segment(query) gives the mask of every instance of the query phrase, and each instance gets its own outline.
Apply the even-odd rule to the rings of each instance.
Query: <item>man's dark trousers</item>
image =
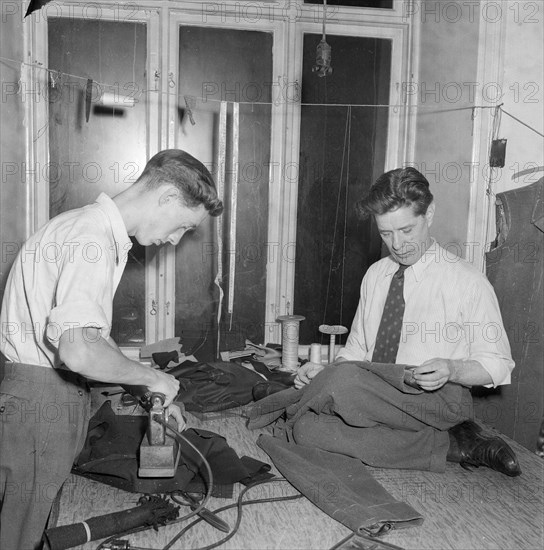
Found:
[[[38,547],[55,497],[70,472],[73,462],[83,445],[89,420],[90,394],[86,382],[79,376],[69,371],[16,363],[6,363],[4,370],[4,377],[0,385],[0,547],[7,550],[31,550]]]
[[[468,389],[451,383],[433,392],[418,391],[414,393],[405,393],[373,372],[361,367],[362,363],[347,362],[328,366],[316,376],[305,390],[300,402],[287,409],[287,425],[291,427],[293,439],[296,443],[358,458],[368,465],[378,467],[426,470],[441,472],[445,470],[449,440],[448,429],[473,416],[472,398]],[[403,368],[399,365],[392,368]]]

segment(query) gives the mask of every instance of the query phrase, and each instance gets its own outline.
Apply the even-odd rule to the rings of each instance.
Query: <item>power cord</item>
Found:
[[[265,480],[251,484],[244,488],[238,497],[237,502],[211,511],[216,514],[227,510],[236,507],[238,511],[236,522],[232,531],[227,535],[218,541],[207,546],[192,550],[210,550],[221,545],[233,537],[237,532],[240,526],[242,518],[242,506],[253,504],[294,500],[302,498],[303,494],[299,494],[285,497],[275,497],[264,499],[256,499],[243,502],[243,496],[251,489],[259,485],[278,481],[287,482],[286,478],[277,478],[275,479]],[[193,527],[202,521],[202,518],[198,518],[184,528],[165,546],[160,550],[170,550],[174,543]],[[153,549],[144,549],[147,550],[155,550]]]
[[[208,477],[208,484],[206,493],[203,499],[193,511],[182,518],[184,520],[199,514],[203,509],[211,497],[213,489],[213,473],[209,463],[202,453],[186,438],[177,430],[170,425],[169,423],[159,416],[155,414],[154,419],[165,427],[173,432],[178,441],[187,443],[201,458],[205,466]]]
[[[242,501],[245,494],[254,487],[268,483],[279,482],[287,482],[286,478],[276,478],[256,482],[244,488],[238,497],[236,502],[219,508],[212,511],[213,515],[237,507],[238,513],[235,525],[232,531],[220,540],[205,547],[199,548],[193,550],[210,550],[223,544],[235,535],[240,526],[242,518],[242,507],[247,505],[276,502],[294,500],[302,498],[303,494],[299,494],[283,497],[275,497]],[[160,550],[168,550],[186,533],[193,527],[204,520],[201,516],[184,528]],[[150,529],[150,526],[145,526],[118,534],[104,541],[98,546],[96,550],[101,550],[111,543],[119,539],[120,537]],[[178,519],[166,522],[165,525],[172,525],[183,521],[199,512],[196,510],[192,513]],[[159,550],[156,548],[129,546],[130,550]],[[201,507],[205,504],[204,500]]]
[[[158,415],[154,415],[154,419],[161,424],[173,432],[178,441],[184,442],[190,446],[199,456],[202,460],[207,471],[208,479],[207,491],[202,501],[191,512],[180,518],[171,522],[165,522],[167,524],[184,521],[200,513],[210,499],[213,489],[213,474],[209,463],[202,453],[186,438],[177,430],[171,426]],[[150,528],[150,526],[144,526],[128,530],[110,537],[98,545],[96,550],[102,550],[110,543],[122,536],[132,534],[146,530]]]

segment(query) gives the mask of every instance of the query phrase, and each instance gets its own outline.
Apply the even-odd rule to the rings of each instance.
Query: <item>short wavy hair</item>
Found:
[[[193,208],[202,204],[211,216],[219,216],[223,210],[223,203],[218,197],[215,183],[209,171],[201,162],[185,151],[178,149],[167,149],[155,154],[147,163],[137,181],[142,181],[148,189],[156,188],[166,183],[173,185],[179,189],[186,206]]]
[[[433,199],[428,180],[419,171],[412,167],[407,167],[389,171],[380,176],[371,187],[369,193],[362,199],[356,203],[356,211],[364,218],[373,215],[381,215],[404,206],[412,206],[416,216],[425,214]]]

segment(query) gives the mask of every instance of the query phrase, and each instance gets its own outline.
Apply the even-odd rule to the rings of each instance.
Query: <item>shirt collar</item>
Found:
[[[399,263],[394,260],[393,260],[392,256],[389,256],[385,259],[388,261],[388,265],[386,266],[385,275],[388,276],[392,276],[399,268]]]
[[[124,221],[118,208],[114,201],[105,193],[101,193],[96,200],[96,202],[109,220],[116,249],[116,263],[119,264],[120,258],[124,258],[132,246],[132,242],[127,232]]]
[[[430,264],[437,261],[437,256],[440,254],[439,249],[440,248],[436,240],[432,238],[432,243],[426,251],[418,261],[407,269],[407,273],[411,269],[414,274],[416,281],[419,281],[422,277],[425,270]],[[389,262],[385,272],[386,276],[391,276],[399,269],[399,264],[388,255],[387,259]]]
[[[424,273],[428,266],[432,263],[436,263],[440,254],[440,248],[436,240],[432,238],[432,242],[426,251],[418,261],[412,266],[416,281],[420,281]]]

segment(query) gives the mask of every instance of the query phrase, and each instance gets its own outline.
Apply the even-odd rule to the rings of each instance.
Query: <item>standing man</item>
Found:
[[[464,466],[488,466],[512,477],[521,473],[514,453],[502,439],[484,436],[473,420],[473,407],[469,387],[476,386],[494,387],[510,383],[514,363],[494,291],[487,279],[471,265],[440,247],[430,234],[435,208],[428,180],[413,167],[386,172],[375,183],[368,194],[357,206],[362,215],[372,215],[390,255],[370,266],[362,282],[360,300],[345,347],[339,353],[335,365],[325,367],[308,363],[301,368],[295,380],[295,386],[300,388],[314,379],[308,388],[320,392],[328,408],[319,411],[311,410],[296,420],[292,428],[295,442],[355,457],[372,466],[444,471],[447,460],[459,462]],[[404,379],[415,388],[414,393],[402,391],[353,361],[407,365]]]
[[[73,461],[83,446],[89,415],[89,392],[87,380],[134,386],[145,386],[149,392],[163,393],[167,407],[178,393],[179,383],[174,377],[126,358],[110,338],[113,297],[124,269],[132,236],[142,245],[177,244],[185,233],[196,228],[209,216],[219,216],[223,208],[210,173],[198,160],[181,150],[166,150],[152,156],[136,183],[112,199],[102,193],[94,204],[63,213],[51,220],[25,243],[12,266],[5,290],[0,319],[0,350],[7,359],[0,387],[0,549],[29,550],[39,547],[53,499],[69,474]],[[183,421],[178,410],[178,424]]]

